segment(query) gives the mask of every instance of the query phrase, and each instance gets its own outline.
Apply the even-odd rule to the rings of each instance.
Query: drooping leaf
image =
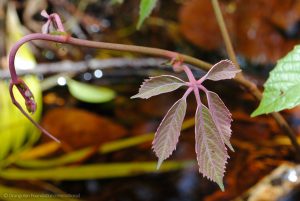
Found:
[[[140,4],[139,13],[139,19],[137,25],[137,29],[141,29],[140,28],[144,21],[151,13],[155,6],[157,2],[157,0],[141,0]]]
[[[222,191],[224,191],[223,178],[225,170],[225,166],[228,156],[225,146],[222,142],[217,128],[209,111],[207,107],[202,104],[197,107],[195,122],[195,127],[196,149],[197,159],[199,167],[199,171],[205,176],[218,184]]]
[[[157,130],[157,131],[154,138],[153,145],[152,147],[156,155],[159,159],[158,163],[157,168],[159,168],[164,160],[168,158],[176,148],[177,143],[179,138],[181,128],[184,118],[186,111],[186,100],[185,98],[181,98],[172,106],[165,116]]]
[[[219,133],[222,140],[227,146],[229,148],[233,151],[235,151],[234,150],[230,142],[231,132],[231,123],[232,121],[231,114],[223,102],[217,94],[211,91],[208,91],[207,96],[209,110],[218,130]]]
[[[229,60],[222,60],[214,65],[208,72],[204,77],[203,80],[206,79],[207,79],[215,81],[234,78],[236,74],[240,72],[242,70],[237,69],[233,63]]]
[[[151,77],[151,78],[144,81],[139,90],[139,93],[131,97],[132,98],[140,98],[147,99],[153,96],[155,96],[164,93],[170,92],[175,90],[179,88],[180,87],[185,85],[184,81],[176,77],[168,75],[161,75],[163,76]]]
[[[110,101],[115,98],[116,94],[113,90],[106,87],[97,86],[89,84],[83,83],[70,79],[69,79],[67,83],[70,93],[77,99],[85,102],[92,103],[101,103]]]
[[[300,46],[296,46],[293,50],[284,57],[280,59],[275,67],[271,72],[269,77],[264,86],[265,89],[263,93],[263,97],[258,108],[251,114],[252,117],[273,112],[277,112],[285,109],[289,109],[294,107],[300,104]]]

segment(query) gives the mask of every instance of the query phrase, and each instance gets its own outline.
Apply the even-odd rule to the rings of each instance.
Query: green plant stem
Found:
[[[238,63],[236,55],[231,41],[229,35],[220,7],[218,0],[211,0],[219,28],[220,28],[221,32],[229,57],[235,64],[239,69],[240,67]],[[277,112],[270,113],[276,121],[277,123],[284,132],[287,135],[291,142],[296,152],[296,153],[300,153],[300,147],[297,140],[296,135],[292,129],[288,124],[281,114]],[[262,94],[255,84],[249,80],[247,80],[244,76],[242,72],[236,76],[235,81],[236,81],[245,87],[256,99],[260,101],[262,98]],[[297,160],[300,160],[300,158],[298,155],[296,156]]]

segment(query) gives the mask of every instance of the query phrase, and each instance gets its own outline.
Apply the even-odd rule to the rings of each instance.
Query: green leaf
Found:
[[[143,174],[152,173],[156,172],[156,162],[137,162],[123,163],[101,164],[93,164],[78,166],[62,167],[38,170],[28,170],[12,168],[1,170],[0,177],[11,180],[29,179],[58,180],[73,180],[96,179],[102,179],[123,177],[134,176]],[[191,161],[180,161],[176,162],[174,161],[172,162],[165,162],[163,166],[161,167],[160,172],[172,171],[184,168],[193,164]]]
[[[139,19],[137,25],[137,29],[141,29],[140,28],[144,21],[150,14],[154,8],[157,2],[157,0],[141,0],[140,5],[139,15]]]
[[[115,98],[116,94],[114,91],[108,88],[79,82],[71,79],[69,79],[67,83],[70,92],[72,96],[79,100],[90,103],[101,103],[110,101]]]
[[[275,67],[271,72],[269,77],[264,86],[265,90],[264,89],[263,97],[258,108],[251,114],[252,117],[273,112],[277,112],[286,109],[290,109],[300,104],[300,46],[295,46],[294,49],[281,59],[280,59]]]

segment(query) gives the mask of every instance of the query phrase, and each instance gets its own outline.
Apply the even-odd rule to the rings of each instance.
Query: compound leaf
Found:
[[[195,127],[196,149],[197,159],[199,167],[199,171],[205,176],[209,179],[217,183],[223,192],[224,191],[223,178],[225,170],[225,166],[228,156],[225,146],[222,142],[222,140],[219,135],[218,130],[208,109],[205,105],[202,104],[197,107],[195,122]]]
[[[168,158],[176,148],[177,143],[179,138],[181,128],[184,118],[186,111],[187,103],[186,105],[186,100],[185,98],[181,98],[171,107],[162,121],[156,133],[153,141],[153,145],[152,147],[156,155],[159,159],[158,163],[157,168],[159,168],[164,160]]]
[[[223,102],[217,94],[211,91],[208,91],[207,96],[209,110],[215,123],[219,133],[222,140],[227,146],[229,148],[233,151],[235,151],[234,150],[230,142],[231,132],[231,123],[232,121],[231,114]]]
[[[234,64],[229,60],[222,60],[214,65],[208,72],[204,77],[203,79],[207,79],[215,81],[234,78],[236,74],[240,72],[240,70],[236,68]]]
[[[147,99],[153,96],[173,91],[179,88],[180,87],[185,85],[184,81],[176,77],[168,75],[161,75],[163,76],[151,77],[151,78],[144,81],[139,90],[139,93],[131,97],[132,98],[140,98]]]
[[[283,58],[279,60],[276,66],[271,72],[269,77],[264,86],[265,90],[264,89],[263,97],[258,108],[251,114],[252,117],[257,116],[262,114],[266,114],[292,108],[300,104],[300,46],[295,46],[295,48]]]

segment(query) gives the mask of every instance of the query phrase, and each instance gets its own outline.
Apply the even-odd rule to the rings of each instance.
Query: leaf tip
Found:
[[[223,178],[222,177],[218,177],[215,181],[218,185],[222,192],[226,191],[225,190],[224,183],[223,182]]]
[[[217,183],[223,193],[225,190],[225,189],[224,185],[222,181],[221,181],[217,182]]]
[[[130,99],[134,99],[139,97],[136,95],[132,96],[131,95]]]
[[[227,146],[232,152],[236,152],[235,151],[231,144],[227,145]]]
[[[143,20],[139,19],[139,20],[136,26],[136,30],[140,30],[141,26],[142,26]]]
[[[156,169],[159,170],[164,160],[161,158],[159,158]]]
[[[144,99],[148,99],[151,98],[147,96],[147,97],[140,94],[136,94],[136,95],[130,97],[130,99],[134,99],[139,98]]]
[[[257,109],[251,113],[250,117],[252,118],[258,116],[262,114],[262,112]]]

